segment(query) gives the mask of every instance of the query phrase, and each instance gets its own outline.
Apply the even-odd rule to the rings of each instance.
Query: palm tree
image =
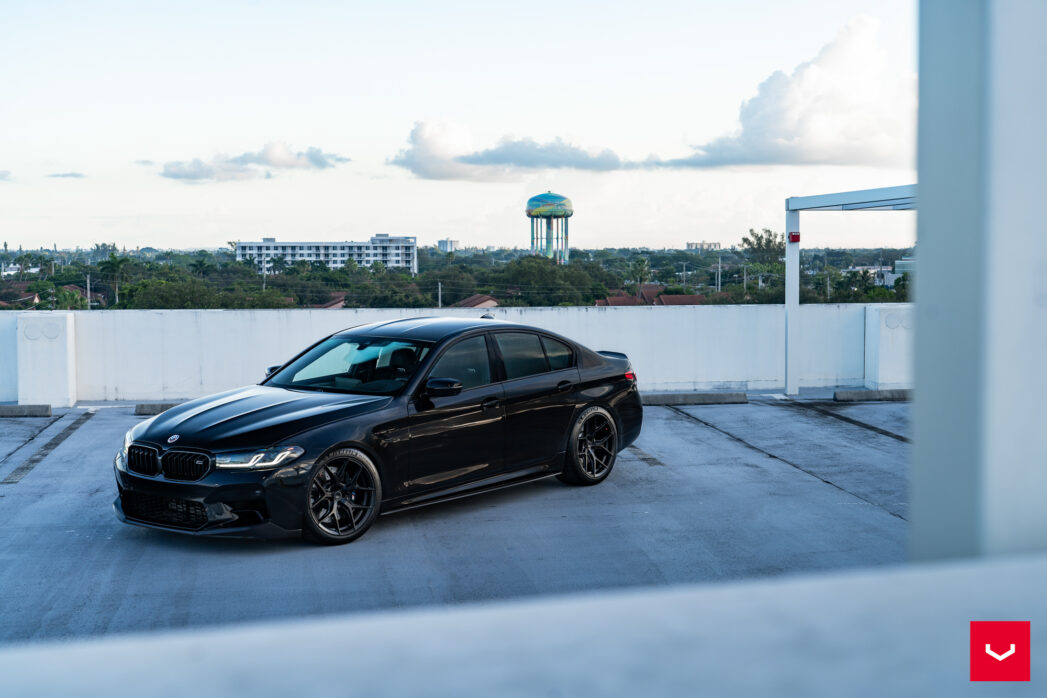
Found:
[[[637,288],[636,294],[639,297],[641,293],[641,288],[644,283],[650,279],[650,270],[648,258],[643,257],[638,257],[631,265],[630,269],[632,277],[636,280]]]
[[[53,305],[55,309],[72,310],[82,310],[88,308],[87,299],[76,292],[59,287],[53,290]]]
[[[190,271],[195,275],[203,277],[213,266],[203,257],[197,257],[190,265]]]
[[[287,270],[289,265],[285,257],[283,256],[278,256],[271,259],[270,267],[273,274],[281,274]]]
[[[15,258],[15,262],[19,267],[19,279],[24,280],[25,273],[32,265],[33,259],[33,255],[28,253],[24,253]]]
[[[126,266],[132,261],[127,257],[118,257],[111,252],[109,258],[99,263],[99,270],[113,281],[115,285],[115,303],[119,304],[119,285]]]

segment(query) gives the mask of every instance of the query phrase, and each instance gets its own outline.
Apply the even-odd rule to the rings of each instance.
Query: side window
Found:
[[[430,378],[453,378],[461,382],[464,390],[491,383],[490,365],[485,337],[479,336],[460,341],[448,349],[437,361],[429,375]]]
[[[503,359],[507,378],[509,380],[545,372],[549,370],[539,336],[534,334],[513,332],[497,333],[493,335],[496,341]]]
[[[543,336],[541,339],[544,346],[547,359],[551,370],[554,371],[571,367],[573,364],[573,358],[571,348],[562,342]]]

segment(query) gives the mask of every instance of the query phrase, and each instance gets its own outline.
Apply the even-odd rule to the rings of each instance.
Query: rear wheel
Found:
[[[305,530],[310,537],[320,543],[332,545],[348,543],[362,535],[372,524],[377,517],[382,494],[380,480],[376,467],[367,455],[356,449],[340,449],[327,455],[315,466],[307,488],[306,497]]]
[[[568,483],[578,485],[594,485],[606,479],[614,465],[617,453],[617,428],[614,418],[604,407],[592,406],[582,411],[571,430],[563,473],[559,478]]]

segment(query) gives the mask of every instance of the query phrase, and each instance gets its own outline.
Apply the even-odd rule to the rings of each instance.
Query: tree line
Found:
[[[466,251],[444,254],[433,248],[418,248],[419,273],[415,275],[377,263],[361,268],[350,260],[343,269],[330,269],[322,262],[273,260],[272,273],[260,275],[253,261],[236,261],[231,249],[186,251],[145,248],[128,252],[108,243],[77,251],[39,250],[1,253],[0,262],[7,271],[0,282],[0,308],[85,309],[89,301],[83,295],[90,279],[93,308],[284,308],[318,306],[344,298],[345,307],[447,307],[475,294],[492,295],[501,306],[591,305],[610,294],[637,294],[643,284],[660,284],[662,293],[700,295],[705,303],[782,303],[784,299],[784,236],[768,230],[749,231],[738,248],[702,253],[686,250],[607,249],[572,250],[570,263],[562,266],[524,250]],[[887,265],[911,251],[905,249],[801,250],[801,302],[884,302],[909,300],[908,276],[900,278],[893,289],[877,286],[870,271],[842,271],[851,266]],[[27,296],[40,302],[18,302]]]

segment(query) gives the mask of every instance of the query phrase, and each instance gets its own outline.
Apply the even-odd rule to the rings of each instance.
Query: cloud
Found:
[[[618,155],[608,148],[594,155],[559,138],[543,144],[529,138],[517,139],[505,138],[495,147],[456,158],[462,163],[479,165],[497,165],[507,167],[539,169],[550,169],[569,168],[583,170],[607,171],[618,169],[623,165]]]
[[[330,168],[351,159],[332,153],[327,153],[316,147],[312,147],[303,152],[294,152],[288,145],[281,143],[269,143],[259,151],[246,153],[233,157],[220,155],[206,161],[197,158],[187,161],[173,161],[164,163],[160,175],[164,177],[191,182],[244,180],[258,178],[272,179],[272,169],[301,169],[320,170]],[[137,161],[143,164],[150,161]]]
[[[255,177],[257,173],[246,167],[230,164],[227,159],[215,158],[211,163],[206,163],[198,158],[188,161],[177,161],[164,163],[161,176],[173,179],[191,181],[225,181],[249,179]]]
[[[488,180],[496,177],[498,173],[484,172],[485,168],[461,162],[458,158],[462,151],[456,147],[456,140],[462,140],[462,134],[448,125],[424,122],[416,122],[408,138],[409,146],[398,153],[389,163],[409,170],[417,176],[426,179],[449,180]]]
[[[153,166],[156,164],[154,161],[145,159],[134,160],[134,164],[142,166]]]
[[[66,172],[62,173],[53,173],[46,175],[49,178],[83,178],[86,176],[82,173],[76,172]]]
[[[9,170],[0,170],[0,181],[9,180],[11,174]]]
[[[526,170],[567,168],[592,171],[611,171],[621,169],[711,168],[738,165],[860,165],[910,167],[914,165],[917,85],[915,74],[894,69],[879,41],[879,20],[863,16],[850,21],[813,59],[796,67],[790,74],[777,70],[758,86],[756,94],[740,106],[738,131],[696,146],[687,156],[663,159],[655,155],[643,161],[624,161],[610,148],[594,154],[558,138],[544,144],[529,138],[503,138],[496,146],[480,150],[465,145],[465,141],[447,125],[417,122],[408,139],[408,146],[388,162],[427,179],[460,179],[486,181],[510,178]]]
[[[230,163],[241,165],[261,165],[276,168],[325,169],[350,160],[335,154],[325,153],[317,147],[311,147],[303,152],[294,153],[285,143],[269,143],[260,151],[256,153],[245,153],[239,156],[228,159]]]
[[[909,166],[914,165],[917,85],[915,74],[892,71],[887,54],[878,42],[879,20],[860,16],[844,26],[833,42],[825,46],[813,60],[797,66],[789,76],[778,70],[759,86],[756,95],[741,105],[738,131],[695,147],[694,153],[687,157],[664,160],[652,159],[642,164],[649,167],[708,167],[755,164],[815,164]]]
[[[611,149],[592,154],[559,138],[547,143],[540,143],[533,139],[505,137],[496,146],[478,151],[469,145],[467,135],[449,124],[417,122],[408,138],[408,147],[400,151],[389,163],[409,170],[417,176],[426,179],[446,180],[450,179],[488,181],[509,179],[522,170],[568,168],[584,170],[606,171],[621,168],[621,159]]]

